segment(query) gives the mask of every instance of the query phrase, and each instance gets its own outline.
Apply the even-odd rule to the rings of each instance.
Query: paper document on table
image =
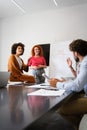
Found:
[[[50,90],[57,90],[59,89],[55,87],[51,87],[48,83],[41,83],[43,84],[38,84],[26,86],[26,88],[38,88]]]
[[[8,85],[22,85],[23,83],[24,82],[20,82],[8,81]]]
[[[57,91],[53,90],[48,90],[44,89],[40,89],[38,90],[27,94],[28,96],[32,95],[41,96],[62,96],[60,95],[64,94],[65,90],[60,89],[62,90],[55,90]]]
[[[46,88],[50,86],[46,85],[42,86],[39,84],[35,84],[37,85],[30,85],[25,87],[28,88]]]

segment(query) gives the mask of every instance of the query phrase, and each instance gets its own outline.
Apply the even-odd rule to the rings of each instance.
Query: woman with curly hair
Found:
[[[33,76],[28,75],[24,74],[24,72],[22,71],[28,72],[28,67],[25,63],[24,65],[24,62],[20,56],[23,55],[24,51],[24,44],[20,43],[14,43],[11,48],[11,55],[8,62],[8,71],[11,72],[10,77],[10,79],[8,80],[12,81],[16,81],[14,82],[18,81],[25,82],[23,81],[31,83],[35,83],[35,80]]]

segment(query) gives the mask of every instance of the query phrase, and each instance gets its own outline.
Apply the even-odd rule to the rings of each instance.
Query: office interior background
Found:
[[[50,45],[55,44],[56,42],[57,46],[61,41],[69,41],[79,38],[83,38],[81,39],[87,40],[87,28],[86,30],[87,22],[87,0],[38,0],[0,0],[0,70],[7,70],[7,64],[11,51],[11,45],[16,42],[21,42],[26,45],[25,46],[25,51],[23,56],[21,57],[24,59],[25,63],[27,63],[27,59],[30,57],[31,53],[31,49],[33,45],[38,44],[46,44],[50,43]],[[52,56],[52,52],[51,51],[51,54]],[[53,50],[52,51],[56,51],[54,50]],[[49,67],[48,70],[49,72]]]

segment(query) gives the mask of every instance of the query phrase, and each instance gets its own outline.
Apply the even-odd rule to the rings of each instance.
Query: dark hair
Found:
[[[39,55],[42,56],[43,56],[43,50],[41,46],[40,45],[37,45],[33,46],[33,47],[31,51],[32,56],[34,56],[35,55],[34,50],[35,47],[37,47],[40,51]]]
[[[16,50],[18,46],[21,46],[23,50],[23,53],[20,55],[23,55],[24,51],[24,43],[23,45],[20,41],[19,43],[14,43],[11,48],[11,54],[16,54]]]
[[[76,52],[80,54],[82,56],[86,56],[87,54],[87,41],[85,41],[81,39],[79,39],[72,41],[69,45],[70,52],[71,51]]]

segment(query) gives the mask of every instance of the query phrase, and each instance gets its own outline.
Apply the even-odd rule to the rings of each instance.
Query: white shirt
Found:
[[[15,55],[17,61],[21,70],[22,67],[22,61],[20,57],[18,57]]]
[[[79,73],[75,79],[71,81],[65,82],[57,82],[57,85],[56,86],[60,89],[65,89],[67,91],[71,91],[69,90],[79,92],[82,90],[83,90],[84,86],[87,82],[87,54],[83,59],[81,63],[80,61],[80,69]]]

